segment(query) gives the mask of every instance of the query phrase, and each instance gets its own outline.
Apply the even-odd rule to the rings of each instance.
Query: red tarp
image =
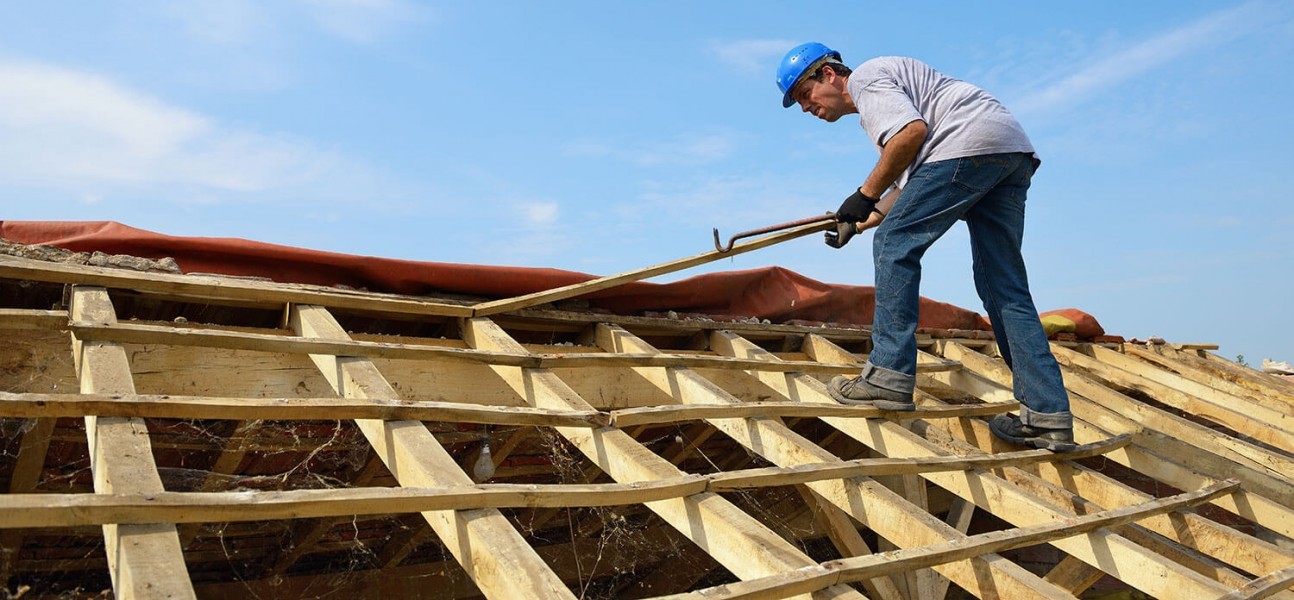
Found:
[[[448,293],[493,298],[512,297],[594,279],[592,275],[556,269],[488,266],[412,261],[341,254],[230,238],[175,237],[138,229],[113,222],[64,222],[0,221],[0,237],[14,242],[55,246],[73,251],[131,255],[146,258],[173,257],[183,271],[265,277],[278,282],[332,286],[338,284],[375,291],[414,295]],[[623,314],[659,311],[752,317],[779,322],[798,320],[864,325],[871,324],[875,288],[822,283],[778,266],[751,270],[706,274],[671,283],[634,282],[584,296],[591,306]],[[989,330],[986,320],[975,312],[922,297],[919,322],[922,328]]]

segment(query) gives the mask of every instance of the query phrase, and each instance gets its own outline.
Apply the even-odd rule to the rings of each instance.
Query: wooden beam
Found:
[[[65,330],[68,322],[68,311],[54,310],[7,309],[0,309],[0,329],[30,329]]]
[[[1053,352],[1061,364],[1085,371],[1110,384],[1143,392],[1158,401],[1192,415],[1200,416],[1219,423],[1237,432],[1289,452],[1294,452],[1294,414],[1285,414],[1206,387],[1154,368],[1109,350],[1098,348],[1092,350],[1097,358],[1072,350],[1056,347]],[[1267,452],[1272,457],[1265,460],[1272,468],[1287,478],[1294,479],[1294,459]]]
[[[1294,520],[1287,516],[1294,505],[1294,490],[1287,480],[1246,455],[1251,451],[1262,451],[1257,447],[1137,401],[1104,386],[1083,374],[1062,365],[1061,370],[1066,388],[1070,393],[1071,411],[1094,426],[1113,433],[1132,433],[1137,444],[1153,453],[1149,454],[1133,445],[1109,455],[1125,465],[1136,463],[1135,469],[1182,489],[1191,489],[1192,484],[1232,477],[1239,479],[1245,487],[1236,501],[1225,497],[1218,500],[1217,505],[1276,530],[1288,531],[1294,537]],[[937,379],[988,401],[1011,395],[1005,373],[998,374],[999,384],[969,373],[933,374]],[[943,345],[943,353],[974,359],[976,354],[957,343]],[[991,372],[994,363],[986,359],[977,362],[986,374]],[[1165,457],[1182,461],[1181,466]],[[1249,498],[1248,491],[1261,493]],[[960,354],[950,354],[960,348]]]
[[[175,525],[154,519],[151,523],[126,525],[104,524],[105,551],[116,598],[195,598],[194,592],[185,567],[183,552]],[[99,494],[151,494],[165,491],[153,457],[146,423],[140,418],[86,416],[85,420],[95,491]],[[131,394],[135,392],[129,361],[124,348],[116,343],[83,342],[73,337],[73,351],[82,393]],[[71,314],[78,319],[112,323],[116,321],[115,311],[106,291],[96,287],[74,286],[71,295]]]
[[[814,492],[807,485],[798,485],[794,488],[812,510],[818,527],[825,532],[842,557],[865,556],[873,553],[858,531],[857,526],[848,514]],[[861,581],[870,598],[878,598],[884,600],[904,600],[899,590],[889,577],[878,577]]]
[[[1257,403],[1271,409],[1282,411],[1288,411],[1294,408],[1294,398],[1285,398],[1278,392],[1269,388],[1264,392],[1259,392],[1248,386],[1242,385],[1232,380],[1219,376],[1192,363],[1172,357],[1163,352],[1149,350],[1126,343],[1121,351],[1126,355],[1135,357],[1153,364],[1162,369],[1167,370],[1202,385],[1244,398],[1250,402]]]
[[[990,532],[931,546],[899,550],[894,552],[837,560],[799,571],[752,581],[734,583],[689,593],[659,598],[658,600],[702,600],[718,597],[729,599],[764,599],[785,598],[831,585],[926,567],[972,556],[1047,542],[1055,543],[1060,540],[1130,523],[1145,516],[1181,510],[1204,503],[1213,495],[1228,493],[1239,482],[1229,482],[1200,490],[1158,500],[1142,505],[1120,508],[1091,515],[1008,530]]]
[[[756,250],[825,230],[835,225],[828,221],[794,228],[737,244],[728,252],[713,251],[644,268],[516,297],[480,303],[473,306],[473,315],[479,317],[518,310],[574,297],[628,283],[682,270]]]
[[[487,597],[504,598],[519,595],[535,598],[573,598],[571,592],[526,542],[497,509],[478,509],[463,511],[423,511],[423,516],[476,584]],[[470,487],[474,484],[421,422],[360,419],[356,423],[376,452],[403,487],[450,486]],[[368,359],[312,354],[313,359],[339,395],[350,398],[398,400],[399,396]],[[346,341],[350,336],[323,307],[293,305],[290,315],[292,326],[300,336]]]
[[[471,307],[412,298],[292,284],[266,283],[230,277],[157,273],[140,273],[121,269],[54,263],[0,255],[0,278],[127,289],[152,293],[217,300],[247,301],[268,305],[298,303],[398,314],[435,315],[456,317],[470,315]]]
[[[904,547],[921,546],[964,537],[939,519],[915,507],[872,479],[860,477],[809,483],[814,491],[880,535]],[[788,466],[821,463],[841,463],[840,459],[771,419],[714,419],[707,421],[753,452],[780,466]],[[982,597],[998,594],[1009,597],[1066,597],[1039,577],[997,556],[985,556],[940,566],[940,571],[960,586]],[[739,404],[738,400],[692,371],[681,369],[638,369],[638,373],[681,402]],[[654,349],[644,341],[618,327],[598,326],[598,344],[607,351],[649,352]],[[809,392],[786,392],[787,382],[803,380],[812,383],[826,403],[835,404],[826,394],[823,384],[810,376],[794,373],[756,373],[757,377],[788,399],[805,400]],[[740,342],[742,357],[773,361],[779,360],[766,351],[729,333],[717,331],[711,334],[711,347],[721,354],[738,355],[734,347]],[[877,420],[839,419],[823,418],[827,423],[848,422],[860,427],[871,427]]]
[[[752,578],[794,570],[814,563],[796,548],[717,494],[704,492],[681,498],[647,503],[647,507],[740,578]],[[618,482],[638,482],[679,477],[682,473],[675,467],[620,430],[610,427],[590,430],[559,427],[555,430]],[[495,371],[533,406],[574,410],[588,410],[589,404],[548,370],[494,367]],[[489,319],[476,318],[465,321],[462,328],[465,340],[474,348],[511,352],[520,351],[522,347]],[[855,591],[844,585],[824,591],[830,597],[860,597]]]
[[[1155,517],[1142,521],[1140,525],[1169,539],[1247,572],[1267,572],[1294,563],[1294,554],[1193,513]],[[1109,477],[1072,462],[1053,462],[1039,465],[1037,471],[1041,478],[1073,494],[1057,499],[1059,503],[1079,509],[1095,511],[1101,506],[1115,506],[1135,504],[1154,500],[1151,496],[1121,483]],[[1010,374],[1004,365],[956,344],[948,344],[943,347],[944,352],[964,362],[970,372],[977,373],[1002,385],[1010,385]],[[1057,579],[1067,584],[1067,588],[1077,592],[1076,586],[1089,585],[1095,575],[1071,568],[1057,573]],[[1081,436],[1106,435],[1096,431],[1081,418],[1086,411],[1079,410],[1075,432]],[[976,422],[971,424],[977,439],[993,440],[985,424]],[[1236,498],[1245,491],[1239,489],[1229,497],[1235,504],[1250,504],[1248,500]],[[951,434],[962,436],[966,429],[946,428]],[[1198,479],[1207,486],[1216,480]],[[1228,497],[1223,496],[1213,500],[1216,505]],[[1170,485],[1183,485],[1178,481],[1171,481]],[[1294,520],[1294,513],[1287,513],[1290,520]]]
[[[642,366],[780,370],[825,374],[841,374],[849,371],[839,366],[806,361],[783,361],[779,363],[761,363],[732,358],[692,354],[620,354],[566,352],[554,354],[508,353],[471,350],[441,345],[349,340],[343,341],[305,339],[274,333],[197,329],[189,327],[127,323],[111,325],[74,321],[64,325],[81,339],[136,344],[157,344],[247,350],[293,354],[327,354],[389,359],[457,361],[500,365],[551,368]],[[921,365],[923,373],[958,369],[957,363],[940,361]]]
[[[1107,531],[1099,531],[1091,534],[1052,543],[1056,547],[1099,568],[1146,593],[1159,597],[1186,594],[1191,596],[1208,597],[1220,593],[1221,585],[1142,548],[1123,537]],[[971,471],[963,473],[926,473],[923,477],[1016,526],[1029,526],[1054,520],[1062,520],[1074,516],[989,472]],[[938,447],[911,431],[891,422],[867,427],[842,419],[827,418],[823,420],[873,449],[882,449],[890,456],[926,456],[944,453]],[[788,393],[808,401],[833,402],[820,381],[806,376],[797,378],[787,377]],[[735,336],[726,336],[734,354],[751,357],[760,356],[776,360],[761,349]],[[959,371],[934,375],[967,375]]]

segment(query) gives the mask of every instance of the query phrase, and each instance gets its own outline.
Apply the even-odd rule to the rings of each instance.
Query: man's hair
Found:
[[[824,68],[830,67],[835,74],[842,77],[848,78],[852,71],[849,67],[840,62],[827,61],[817,67],[811,78],[818,81],[822,80]]]

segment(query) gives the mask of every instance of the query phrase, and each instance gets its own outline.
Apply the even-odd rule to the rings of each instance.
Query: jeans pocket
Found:
[[[1005,154],[995,154],[967,157],[959,159],[952,181],[956,185],[968,191],[981,193],[989,191],[1003,181],[1006,177],[1020,167],[1020,159],[1018,155]]]

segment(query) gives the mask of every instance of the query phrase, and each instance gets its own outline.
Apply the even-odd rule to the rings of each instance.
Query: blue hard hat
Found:
[[[824,57],[831,57],[837,62],[842,61],[839,53],[820,43],[810,42],[793,47],[784,57],[777,70],[777,83],[779,88],[783,93],[783,108],[790,107],[794,102],[791,98],[791,93],[795,85],[811,66]]]

